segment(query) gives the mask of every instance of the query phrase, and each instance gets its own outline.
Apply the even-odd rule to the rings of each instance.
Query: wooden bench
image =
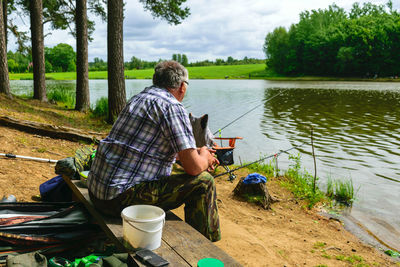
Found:
[[[224,266],[243,266],[235,260],[221,249],[215,245],[196,230],[182,220],[170,211],[166,213],[166,222],[163,229],[161,247],[153,251],[167,260],[171,264],[168,266],[192,266],[196,267],[199,260],[203,258],[215,258],[224,262]],[[122,223],[122,218],[107,217],[101,214],[96,210],[90,201],[87,188],[82,187],[79,180],[72,180],[64,175],[63,178],[73,192],[74,196],[78,201],[83,203],[96,222],[102,229],[105,233],[115,244],[119,250],[127,252],[133,257],[135,257],[134,251],[124,246]],[[137,260],[138,266],[145,266]]]

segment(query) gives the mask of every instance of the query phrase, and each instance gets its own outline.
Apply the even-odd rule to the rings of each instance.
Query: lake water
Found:
[[[389,247],[400,251],[400,111],[400,83],[356,82],[284,82],[257,80],[191,80],[187,95],[183,102],[188,111],[198,116],[207,113],[210,119],[209,126],[213,133],[253,108],[258,107],[222,131],[222,136],[240,136],[245,139],[238,141],[235,151],[235,164],[252,161],[278,152],[306,142],[310,142],[310,126],[314,127],[314,142],[317,161],[317,174],[320,178],[319,185],[324,190],[328,176],[334,179],[352,179],[354,186],[358,189],[356,201],[349,212],[351,219],[372,233],[377,240]],[[107,80],[90,80],[91,103],[103,96],[107,96]],[[306,144],[289,153],[301,153],[303,166],[313,175],[314,169],[310,145]],[[132,96],[151,84],[151,80],[126,80],[127,98]],[[11,81],[12,92],[18,95],[32,90],[32,81]],[[48,87],[63,85],[74,89],[75,81],[48,81]],[[279,168],[286,169],[290,163],[287,155],[283,154],[278,158]]]

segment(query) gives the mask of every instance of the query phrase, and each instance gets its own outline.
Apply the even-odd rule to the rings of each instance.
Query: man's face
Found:
[[[181,99],[178,101],[182,102],[183,98],[185,97],[186,93],[189,83],[186,79],[182,84],[182,92]]]

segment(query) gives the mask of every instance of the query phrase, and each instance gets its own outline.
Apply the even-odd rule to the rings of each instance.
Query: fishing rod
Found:
[[[265,101],[257,105],[248,111],[238,117],[223,127],[217,130],[213,135],[215,135],[235,122],[246,115],[260,106],[266,103],[276,97],[283,93],[284,92],[282,89],[282,91],[273,96]]]
[[[244,165],[242,165],[236,168],[225,172],[217,175],[213,176],[214,178],[228,174],[240,169],[251,165],[265,160],[269,158],[276,157],[283,153],[287,153],[289,151],[300,147],[306,144],[310,144],[308,142],[304,142],[299,145],[295,146],[294,146],[286,150],[282,151],[282,150],[275,154],[270,155]]]
[[[18,158],[31,160],[45,162],[53,163],[57,163],[59,161],[57,160],[48,159],[42,158],[33,157],[25,156],[15,155],[10,153],[6,154],[0,153],[0,156],[3,156],[9,158]]]

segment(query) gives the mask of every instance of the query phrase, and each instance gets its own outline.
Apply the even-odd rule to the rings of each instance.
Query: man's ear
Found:
[[[206,114],[202,116],[201,119],[201,125],[202,129],[205,129],[207,127],[208,121],[208,114]]]

